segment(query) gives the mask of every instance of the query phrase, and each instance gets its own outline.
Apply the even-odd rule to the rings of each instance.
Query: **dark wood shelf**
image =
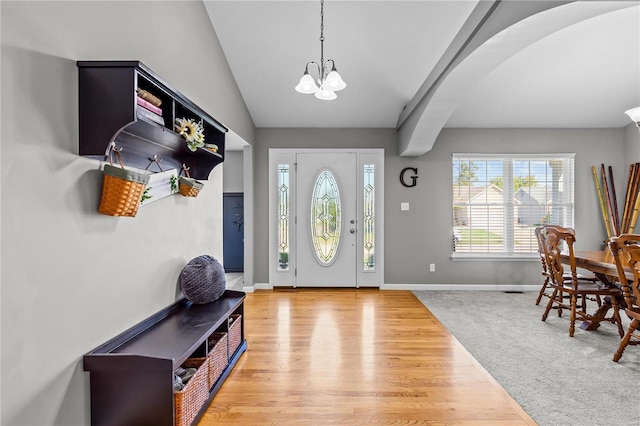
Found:
[[[191,177],[205,181],[213,168],[224,161],[225,135],[228,129],[139,61],[78,61],[79,79],[79,155],[106,162],[111,146],[122,148],[121,155],[126,166],[146,169],[154,155],[161,159],[163,169],[180,168],[184,164],[189,167]],[[218,152],[214,153],[205,149],[189,150],[185,139],[174,130],[175,118],[190,118],[203,123],[205,143],[218,145]],[[138,109],[144,108],[136,103],[136,88],[147,90],[162,100],[161,108],[164,125],[156,123],[149,119],[138,116]]]
[[[205,357],[208,352],[208,339],[215,332],[229,332],[229,318],[233,315],[240,315],[241,344],[234,353],[228,353],[228,364],[215,384],[209,391],[209,397],[194,422],[200,417],[247,347],[244,335],[244,292],[226,290],[223,296],[215,302],[195,305],[183,298],[84,355],[82,368],[90,373],[91,407],[91,420],[93,425],[174,425],[175,417],[173,382],[173,372],[191,357]]]

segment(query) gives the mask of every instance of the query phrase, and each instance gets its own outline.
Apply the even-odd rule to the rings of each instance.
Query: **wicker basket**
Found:
[[[242,330],[242,326],[241,315],[231,315],[229,321],[230,321],[228,338],[229,340],[229,357],[233,356],[235,352],[240,345],[241,341]]]
[[[201,189],[203,188],[204,184],[194,179],[189,177],[185,177],[181,176],[179,179],[179,193],[186,197],[197,197]]]
[[[125,169],[119,152],[115,150],[120,167],[113,166],[112,157],[110,154],[110,164],[105,164],[103,171],[104,177],[101,200],[98,209],[99,213],[112,216],[122,216],[135,217],[137,213],[144,190],[149,180],[149,175],[144,173]]]
[[[185,361],[182,368],[197,368],[196,372],[181,391],[174,392],[175,406],[175,426],[189,426],[192,422],[207,400],[209,396],[209,357],[203,358],[190,358]]]
[[[209,389],[211,389],[215,384],[228,364],[228,348],[227,341],[228,343],[227,333],[223,332],[218,333],[213,333],[209,338],[209,346],[211,349],[207,356],[209,359]]]

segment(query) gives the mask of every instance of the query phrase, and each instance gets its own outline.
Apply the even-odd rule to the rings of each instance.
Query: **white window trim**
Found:
[[[516,154],[512,153],[500,154],[495,153],[491,154],[487,153],[452,153],[452,167],[456,158],[471,158],[481,160],[510,160],[517,159],[540,160],[548,160],[549,158],[566,159],[570,159],[574,161],[574,172],[571,179],[569,196],[571,201],[571,218],[566,218],[572,227],[574,223],[575,205],[575,153],[542,153]],[[450,258],[455,261],[485,261],[489,260],[512,261],[526,261],[537,260],[539,256],[536,252],[528,253],[502,252],[504,253],[466,253],[453,251]],[[563,167],[567,167],[568,163],[565,162]],[[512,244],[511,239],[507,244]],[[505,215],[509,213],[505,210]],[[565,173],[569,171],[565,169]],[[507,173],[511,173],[510,169]]]

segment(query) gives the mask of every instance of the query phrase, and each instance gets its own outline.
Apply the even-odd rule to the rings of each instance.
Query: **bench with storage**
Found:
[[[91,413],[91,425],[125,425],[184,426],[192,424],[201,416],[247,347],[244,335],[244,303],[245,293],[227,289],[221,298],[211,303],[203,304],[194,304],[183,298],[103,344],[83,357],[84,370],[90,373]],[[174,390],[174,373],[180,368],[196,368],[196,372],[182,388]]]

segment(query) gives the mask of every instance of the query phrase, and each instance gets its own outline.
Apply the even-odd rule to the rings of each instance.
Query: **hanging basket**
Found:
[[[101,200],[98,209],[99,213],[112,216],[122,216],[135,217],[139,208],[142,195],[149,180],[149,175],[144,173],[125,169],[120,155],[119,151],[112,149],[109,155],[110,164],[105,164],[103,169],[104,179]],[[114,151],[121,167],[113,166],[112,155]]]
[[[179,189],[180,194],[186,197],[197,197],[200,191],[204,186],[204,184],[194,179],[189,176],[188,168],[183,165],[182,169],[187,176],[180,176],[178,181]]]
[[[197,197],[201,189],[203,188],[204,184],[192,178],[188,177],[182,177],[182,175],[179,179],[179,190],[180,194],[186,197]]]

